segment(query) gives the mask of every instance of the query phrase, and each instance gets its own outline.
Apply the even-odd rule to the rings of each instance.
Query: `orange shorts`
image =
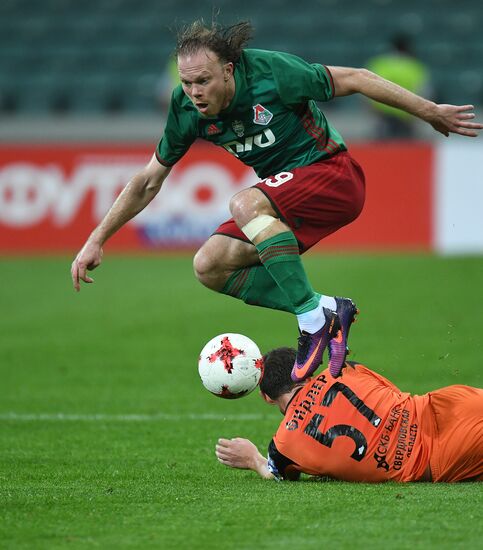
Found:
[[[483,480],[483,389],[460,385],[453,385],[429,393],[430,401],[430,406],[434,414],[436,431],[430,463],[433,482],[454,482],[466,480]]]

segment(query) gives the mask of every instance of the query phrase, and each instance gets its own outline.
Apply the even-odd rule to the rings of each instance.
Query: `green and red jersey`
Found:
[[[156,156],[163,165],[172,166],[182,157],[198,137],[223,147],[253,169],[262,178],[297,167],[309,165],[347,148],[339,134],[329,123],[314,101],[328,101],[334,97],[334,86],[330,72],[324,65],[310,64],[291,54],[253,49],[245,49],[235,67],[235,94],[229,106],[214,117],[202,116],[183,91],[181,85],[174,89],[164,134],[157,147]]]

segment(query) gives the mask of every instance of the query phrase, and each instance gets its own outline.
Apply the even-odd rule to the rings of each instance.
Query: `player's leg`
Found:
[[[194,260],[194,267],[195,275],[201,283],[212,290],[226,294],[242,300],[247,304],[295,313],[294,306],[283,289],[279,287],[261,262],[255,246],[238,238],[239,230],[232,219],[222,225],[220,229],[223,233],[212,235],[204,244],[196,254]],[[333,297],[322,297],[327,307],[334,307],[335,301]]]
[[[232,240],[210,238],[195,256],[195,271],[201,282],[210,288],[242,299],[247,303],[296,313],[297,304],[302,305],[317,295],[309,284],[299,258],[299,249],[303,251],[356,218],[362,208],[364,197],[364,178],[359,166],[346,154],[340,154],[326,162],[301,168],[288,173],[264,180],[255,186],[264,192],[259,195],[254,188],[245,191],[250,194],[246,210],[243,201],[236,207],[240,209],[239,224],[258,218],[255,222],[255,243],[258,249],[251,245],[247,237],[231,219],[216,230],[217,236],[230,236]],[[324,307],[337,310],[344,327],[343,338],[333,338],[329,344],[329,368],[334,376],[338,376],[344,363],[348,330],[356,312],[354,304],[348,299],[325,297],[319,297],[316,309],[309,310],[308,315],[301,313],[300,326],[313,324],[313,320],[326,331],[325,316],[320,315]],[[293,277],[295,293],[289,296],[286,284],[276,284],[273,275],[276,271],[282,280],[288,280]],[[301,348],[310,350],[311,333],[309,331]],[[265,258],[264,266],[259,265],[261,253]],[[279,186],[290,180],[289,189]],[[247,209],[254,215],[246,217]],[[285,262],[292,265],[276,266]],[[271,270],[264,268],[276,264]],[[311,365],[317,369],[316,361]],[[287,271],[284,267],[295,268]],[[297,261],[302,269],[297,269]],[[303,368],[300,378],[304,376]],[[253,237],[253,231],[248,231]]]
[[[294,308],[285,293],[276,283],[261,263],[255,246],[238,238],[239,231],[234,221],[230,220],[221,226],[224,233],[212,235],[204,244],[196,254],[194,260],[194,268],[196,276],[201,283],[213,290],[240,299],[248,304],[294,313]]]
[[[254,187],[262,192],[272,208],[259,195],[249,196],[253,190],[247,190],[235,198],[239,198],[242,194],[247,196],[247,205],[241,204],[238,226],[248,220],[248,227],[244,227],[244,231],[253,236],[253,231],[259,232],[254,241],[261,256],[272,258],[277,253],[271,249],[273,237],[276,241],[288,237],[287,241],[274,243],[285,247],[291,247],[294,252],[305,251],[325,237],[354,220],[361,213],[365,195],[365,183],[363,173],[359,165],[344,151],[325,161],[278,174],[261,181]],[[329,370],[334,377],[339,376],[345,362],[349,329],[357,310],[351,300],[337,297],[329,303],[324,296],[317,308],[308,312],[309,322],[313,319],[324,329],[323,308],[336,309],[342,329],[337,332],[337,337],[329,340]],[[304,377],[305,363],[298,374],[298,367],[294,369],[294,380]],[[309,329],[307,340],[318,340]],[[294,304],[293,298],[285,286],[281,286],[291,299]],[[276,217],[277,223],[271,222],[270,216]],[[311,349],[309,344],[301,346],[305,349]],[[261,250],[268,244],[268,252]],[[288,235],[286,230],[291,230],[294,235]],[[281,270],[281,277],[287,274]],[[270,272],[276,281],[277,276]],[[252,218],[250,212],[257,215]],[[265,234],[260,230],[266,228]],[[307,288],[311,287],[307,280]]]
[[[300,331],[306,331],[306,335],[301,337],[301,345],[303,353],[313,352],[314,346],[310,336],[315,331],[319,342],[323,338],[312,364],[314,370],[320,363],[322,353],[329,339],[330,325],[325,323],[324,309],[333,322],[335,316],[329,308],[336,309],[335,298],[316,294],[308,282],[303,266],[289,266],[292,262],[300,263],[297,241],[287,226],[281,224],[282,233],[289,233],[288,238],[295,240],[296,252],[289,254],[284,252],[278,260],[285,269],[275,273],[281,278],[288,271],[284,279],[284,286],[277,284],[269,269],[277,268],[277,261],[260,264],[260,253],[255,246],[236,237],[236,229],[233,222],[226,222],[219,230],[235,236],[231,237],[219,234],[213,235],[202,247],[195,256],[194,267],[197,278],[206,286],[212,289],[241,299],[249,304],[295,313],[299,320]],[[272,242],[280,243],[280,239],[273,239],[273,235],[258,239],[262,243],[269,241],[268,246],[262,247],[262,252],[270,249]],[[312,320],[304,311],[304,300],[313,300]],[[285,289],[293,284],[295,288],[291,298]],[[320,323],[319,328],[310,333],[311,323]],[[257,194],[264,200],[263,193],[253,188],[252,191]],[[276,215],[271,209],[268,200],[266,212]],[[273,216],[273,223],[281,222]],[[302,312],[296,310],[301,306]],[[322,315],[322,322],[318,319]]]
[[[299,244],[290,227],[280,219],[266,195],[255,187],[239,192],[231,201],[230,208],[236,224],[255,246],[262,264],[278,286],[287,296],[297,318],[300,331],[299,348],[294,370],[294,378],[303,379],[310,375],[321,363],[323,353],[331,338],[336,335],[338,328],[337,316],[333,314],[337,304],[333,297],[322,296],[314,291],[308,280],[300,255]]]

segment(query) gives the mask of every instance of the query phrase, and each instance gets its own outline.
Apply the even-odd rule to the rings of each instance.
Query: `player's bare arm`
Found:
[[[231,468],[248,469],[255,471],[263,478],[268,479],[273,479],[273,475],[268,468],[267,459],[259,452],[257,448],[250,440],[242,438],[235,438],[231,439],[219,439],[215,451],[218,461]]]
[[[365,69],[338,67],[328,67],[331,73],[334,82],[335,96],[343,96],[360,93],[373,100],[405,111],[419,118],[432,125],[434,129],[446,136],[453,133],[469,137],[476,137],[479,130],[483,129],[483,124],[472,121],[475,117],[473,105],[464,105],[460,106],[445,104],[437,104],[421,97]]]
[[[146,207],[158,193],[165,179],[171,169],[160,164],[154,155],[150,161],[143,170],[134,176],[126,186],[114,203],[104,218],[91,234],[73,262],[71,268],[71,273],[74,289],[79,292],[81,280],[87,283],[92,283],[93,279],[88,276],[87,272],[99,266],[102,260],[102,245],[126,223]]]

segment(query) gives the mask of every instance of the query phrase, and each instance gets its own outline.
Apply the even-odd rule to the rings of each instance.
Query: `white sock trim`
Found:
[[[313,334],[319,330],[324,326],[326,320],[323,310],[324,308],[329,309],[335,312],[337,308],[335,297],[321,295],[318,307],[302,314],[297,315],[298,322],[300,330]]]
[[[314,309],[309,311],[302,314],[297,315],[298,324],[301,331],[304,331],[313,334],[319,330],[324,326],[325,322],[325,315],[323,311],[324,307],[320,299],[318,306]]]
[[[278,220],[272,216],[263,214],[256,217],[245,225],[241,230],[251,242],[252,242],[259,233],[269,227],[273,223]]]
[[[328,296],[322,295],[321,298],[321,303],[325,309],[326,308],[336,312],[337,309],[337,304],[335,298],[335,297]]]

